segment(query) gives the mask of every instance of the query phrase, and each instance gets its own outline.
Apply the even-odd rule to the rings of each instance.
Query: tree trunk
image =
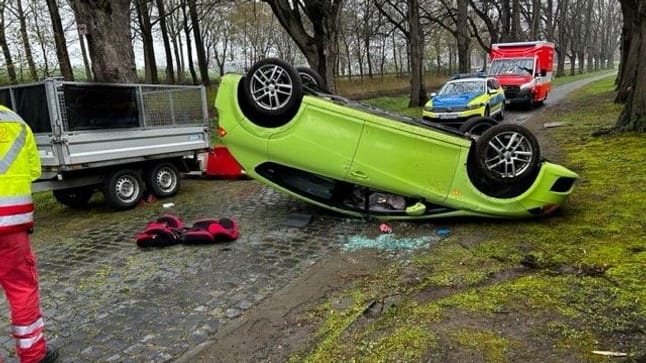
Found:
[[[49,43],[49,39],[46,39],[46,37],[42,30],[38,21],[34,22],[34,30],[42,56],[43,72],[43,76],[47,78],[53,76],[50,72],[49,65],[48,49]],[[34,10],[34,2],[32,2],[31,6]]]
[[[92,61],[92,68],[95,80],[105,82],[135,82],[137,77],[130,31],[130,0],[97,1],[89,0],[72,0],[70,4],[74,10],[77,24],[83,24],[87,30],[87,39],[90,57]]]
[[[511,32],[513,41],[519,41],[523,40],[522,30],[520,24],[521,6],[519,0],[512,0],[512,15]]]
[[[157,7],[159,16],[159,24],[162,36],[162,41],[163,41],[166,60],[166,83],[172,84],[176,83],[175,75],[174,71],[172,51],[171,49],[168,32],[168,28],[166,20],[167,16],[163,0],[156,0]]]
[[[507,42],[512,39],[511,32],[511,18],[512,16],[511,11],[510,0],[501,0],[501,19],[502,23],[501,28],[501,42]]]
[[[194,67],[191,37],[191,30],[189,24],[189,18],[186,13],[186,8],[183,4],[182,9],[182,13],[184,18],[183,21],[183,27],[186,39],[186,46],[188,62],[188,66],[192,81],[193,84],[197,84],[198,80],[196,72]]]
[[[172,45],[172,49],[175,60],[175,64],[177,65],[175,75],[176,73],[176,83],[183,83],[185,80],[185,76],[184,69],[185,69],[183,61],[183,50],[182,52],[183,47],[181,41],[181,34],[178,32],[172,32],[170,36],[170,41]]]
[[[423,78],[423,65],[424,51],[423,33],[421,27],[419,13],[419,4],[418,0],[408,0],[408,14],[407,16],[410,27],[409,51],[411,72],[411,89],[409,107],[420,107],[424,105],[428,99],[424,85]]]
[[[64,79],[68,81],[73,81],[74,77],[69,55],[67,49],[67,45],[61,20],[56,0],[46,0],[52,24],[57,56],[61,73]]]
[[[142,38],[144,58],[145,80],[148,83],[159,83],[157,72],[156,60],[154,50],[154,41],[152,33],[152,26],[148,10],[148,0],[135,0],[135,6],[139,23]]]
[[[24,11],[22,4],[22,0],[16,0],[16,6],[17,14],[19,22],[21,38],[25,52],[25,57],[29,67],[30,75],[33,81],[37,81],[39,77],[33,57],[31,46],[27,32],[27,28],[26,19]]]
[[[627,101],[631,85],[638,65],[637,61],[638,57],[638,48],[633,46],[632,42],[636,40],[632,38],[634,31],[635,25],[638,20],[636,10],[638,1],[644,0],[620,0],[623,17],[622,37],[621,46],[621,59],[619,67],[617,85],[617,94],[615,100],[618,103],[623,103]]]
[[[328,89],[332,92],[336,91],[335,75],[334,71],[338,52],[338,41],[341,11],[343,0],[311,0],[307,1],[299,0],[262,0],[271,6],[272,10],[281,24],[290,35],[307,59],[311,67],[317,71],[324,78]],[[311,27],[302,20],[304,14],[311,23]],[[313,35],[309,35],[308,29],[312,29]]]
[[[635,22],[632,27],[632,31],[629,35],[630,39],[630,48],[625,62],[636,64],[632,68],[633,74],[624,73],[623,76],[631,80],[631,84],[628,88],[628,97],[625,105],[616,123],[615,128],[620,131],[627,131],[646,132],[646,67],[635,66],[646,61],[646,0],[638,0],[637,12],[634,7],[631,11],[636,12]],[[621,0],[622,8],[629,5],[633,1]]]
[[[12,59],[11,52],[9,46],[7,42],[5,31],[5,19],[4,14],[6,1],[2,0],[0,3],[0,45],[2,48],[8,76],[11,84],[17,84],[17,78],[15,70],[15,66]]]
[[[457,0],[457,11],[456,34],[458,53],[458,72],[464,73],[469,72],[471,67],[470,62],[470,39],[468,25],[468,0]]]
[[[530,39],[535,40],[539,39],[540,34],[541,8],[541,0],[532,0],[532,7],[533,13],[531,18],[530,33]]]
[[[85,35],[81,33],[82,32],[78,29],[77,28],[77,32],[79,39],[80,47],[83,61],[86,78],[88,81],[93,79],[89,58],[87,50],[87,45],[85,39]]]
[[[193,34],[196,50],[198,61],[198,65],[200,73],[201,82],[206,86],[210,86],[210,80],[208,72],[208,61],[206,57],[204,45],[200,31],[199,22],[195,0],[188,0],[189,12],[193,30]]]

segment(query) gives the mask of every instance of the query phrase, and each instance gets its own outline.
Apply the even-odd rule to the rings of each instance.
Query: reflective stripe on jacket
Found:
[[[15,113],[3,106],[0,106],[0,234],[27,230],[33,226],[33,204],[31,194],[31,183],[40,177],[41,169],[40,160],[33,133],[27,124]]]

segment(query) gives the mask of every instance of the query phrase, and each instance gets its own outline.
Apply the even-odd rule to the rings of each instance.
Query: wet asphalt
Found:
[[[32,244],[38,259],[43,309],[48,340],[61,349],[60,362],[169,362],[179,358],[212,336],[227,323],[242,316],[257,303],[283,287],[317,261],[331,252],[339,251],[350,235],[379,236],[378,221],[344,217],[304,203],[251,180],[214,180],[190,179],[185,181],[178,196],[137,207],[132,211],[119,212],[119,218],[107,217],[80,231],[67,232],[64,224],[55,236],[33,235]],[[173,212],[187,223],[204,218],[232,218],[238,222],[242,236],[234,242],[211,245],[176,245],[164,248],[141,249],[134,244],[134,235],[150,221],[165,212]],[[0,310],[4,318],[0,323],[0,361],[16,362],[13,339],[9,336],[9,313],[5,300],[0,298]],[[303,227],[291,227],[285,224],[293,213],[312,215],[311,223]],[[404,223],[394,225],[395,229],[409,228],[411,233],[432,233],[432,224],[413,225]],[[36,212],[36,225],[50,223],[46,212]],[[74,212],[69,219],[91,218],[82,212]],[[176,207],[164,209],[162,204],[173,201]]]

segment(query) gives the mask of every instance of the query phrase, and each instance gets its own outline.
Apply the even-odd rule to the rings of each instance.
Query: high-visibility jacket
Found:
[[[5,107],[0,105],[0,234],[29,230],[33,225],[33,203],[31,193],[31,183],[41,176],[41,164],[34,136],[30,128],[16,113]]]

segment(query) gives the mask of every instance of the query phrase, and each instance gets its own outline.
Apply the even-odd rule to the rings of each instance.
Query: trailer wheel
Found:
[[[148,187],[156,197],[163,198],[170,197],[178,193],[181,183],[181,178],[177,168],[171,162],[163,162],[153,166],[153,167],[146,172],[146,182]]]
[[[77,188],[73,188],[54,190],[52,192],[55,199],[60,203],[66,206],[73,208],[82,208],[87,206],[90,199],[94,193],[94,187],[79,187]]]
[[[143,194],[143,183],[140,175],[135,170],[129,169],[122,169],[110,173],[104,182],[103,189],[103,193],[108,204],[113,208],[121,210],[130,209],[136,206]]]

